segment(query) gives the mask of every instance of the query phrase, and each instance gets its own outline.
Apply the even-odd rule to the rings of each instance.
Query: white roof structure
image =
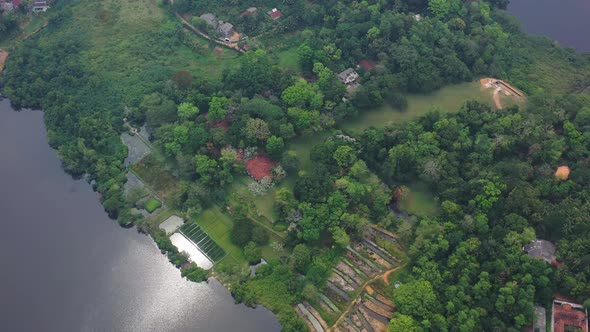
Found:
[[[188,239],[183,235],[179,233],[174,233],[170,238],[173,245],[177,247],[180,252],[184,252],[188,255],[190,260],[203,269],[208,270],[213,267],[213,262],[210,261],[193,242]]]

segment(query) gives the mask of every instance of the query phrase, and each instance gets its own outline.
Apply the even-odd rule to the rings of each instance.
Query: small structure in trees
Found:
[[[235,30],[233,24],[219,20],[218,20],[216,16],[211,13],[205,13],[200,16],[201,20],[202,19],[223,38],[224,41],[230,43],[234,43],[238,42],[240,38],[240,34]]]
[[[523,251],[531,257],[544,260],[549,263],[554,263],[556,258],[555,251],[556,253],[556,249],[554,244],[546,240],[537,239],[527,244],[523,247]]]
[[[272,20],[276,20],[280,18],[282,16],[282,12],[276,8],[274,8],[269,11],[266,13],[270,16]]]
[[[350,93],[360,87],[360,84],[356,82],[359,77],[359,75],[353,68],[349,68],[338,74],[338,78],[346,87],[347,92]]]
[[[553,306],[551,324],[551,331],[558,332],[576,331],[589,332],[588,312],[582,305],[571,302],[561,296],[557,296],[553,302]]]
[[[240,17],[242,17],[250,15],[257,11],[257,8],[255,7],[250,7],[245,10],[245,11],[240,14]]]
[[[31,9],[32,12],[44,12],[48,10],[50,8],[47,2],[48,1],[35,1],[32,6]]]

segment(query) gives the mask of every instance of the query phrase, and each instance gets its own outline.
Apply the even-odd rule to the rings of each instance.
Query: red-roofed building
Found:
[[[589,332],[588,321],[588,316],[587,312],[582,305],[566,301],[559,298],[557,298],[553,301],[552,322],[551,320],[552,327],[552,331],[557,332],[578,331]]]
[[[282,12],[276,8],[274,8],[268,12],[267,13],[271,18],[272,20],[276,20],[280,18],[282,16]]]

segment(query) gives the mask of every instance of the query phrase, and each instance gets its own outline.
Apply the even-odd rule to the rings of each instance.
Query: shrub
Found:
[[[182,277],[186,277],[189,280],[195,282],[199,282],[206,281],[208,278],[208,272],[205,270],[199,267],[194,263],[191,263],[190,265],[185,268],[182,269],[181,274]]]

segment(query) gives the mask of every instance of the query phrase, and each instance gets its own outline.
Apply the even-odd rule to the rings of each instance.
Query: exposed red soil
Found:
[[[261,153],[255,157],[245,161],[245,164],[247,172],[251,177],[258,181],[265,177],[272,177],[271,169],[275,166],[274,163],[267,154]]]
[[[361,60],[358,65],[362,68],[367,71],[369,71],[375,68],[376,64],[375,62],[368,60]]]
[[[224,130],[226,133],[229,129],[229,124],[228,120],[225,120],[225,119],[218,122],[213,125],[214,128],[220,128]]]

